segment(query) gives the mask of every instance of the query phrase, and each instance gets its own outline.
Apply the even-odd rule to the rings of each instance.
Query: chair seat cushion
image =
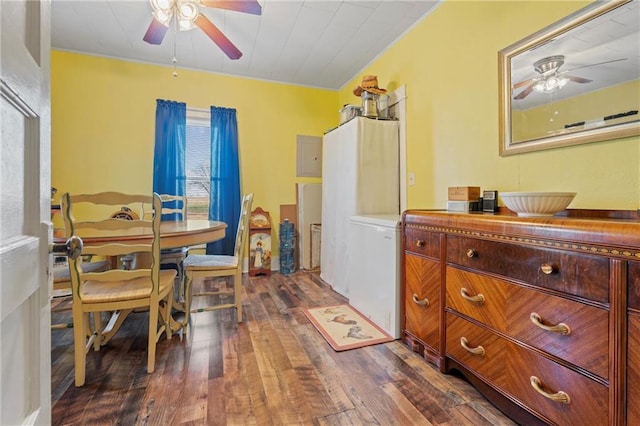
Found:
[[[102,303],[122,301],[137,299],[145,299],[150,296],[151,288],[151,281],[149,277],[141,277],[135,279],[119,282],[103,282],[92,280],[86,281],[82,287],[81,296],[84,303]],[[176,271],[172,269],[160,271],[160,287],[159,294],[164,294],[169,288],[173,287]]]
[[[188,255],[184,262],[184,266],[185,270],[196,270],[203,269],[207,270],[218,269],[235,269],[238,265],[238,256],[214,255]]]

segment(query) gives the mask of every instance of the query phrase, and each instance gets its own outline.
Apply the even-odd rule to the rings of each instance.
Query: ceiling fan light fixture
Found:
[[[196,28],[195,21],[199,15],[198,7],[196,3],[191,1],[179,1],[177,5],[177,9],[178,27],[180,31],[186,31]]]
[[[568,79],[563,77],[559,77],[555,75],[549,75],[538,81],[533,87],[536,92],[550,94],[563,87],[568,83]]]
[[[178,21],[178,27],[179,31],[186,31],[194,29],[196,27],[193,21],[190,20],[180,19]]]
[[[546,79],[545,86],[546,86],[551,89],[556,87],[557,86],[559,81],[557,77],[553,76],[550,76],[550,77]]]
[[[164,11],[166,10],[158,10],[153,12],[152,14],[156,20],[162,24],[163,25],[168,27],[172,19],[173,15],[173,11],[169,9],[170,10]]]
[[[166,13],[170,12],[173,8],[174,4],[174,0],[150,0],[151,5],[154,10],[154,11],[159,12],[161,11]]]
[[[178,8],[181,19],[189,20],[191,21],[195,20],[199,12],[197,6],[194,2],[185,1],[181,2],[178,2]]]

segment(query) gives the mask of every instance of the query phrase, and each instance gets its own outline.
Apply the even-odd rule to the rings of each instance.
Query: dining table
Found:
[[[160,236],[160,249],[192,246],[218,240],[224,238],[227,224],[223,222],[195,219],[189,219],[180,221],[161,221]],[[152,229],[134,228],[125,233],[113,231],[102,231],[98,233],[93,229],[78,229],[75,235],[81,238],[84,246],[99,245],[103,243],[139,244],[150,243],[153,238]],[[64,244],[67,238],[64,229],[54,229],[54,244]]]
[[[219,240],[225,237],[227,225],[225,222],[196,219],[189,219],[178,221],[162,221],[160,229],[160,249],[194,246]],[[120,231],[98,231],[87,228],[76,230],[75,235],[82,240],[83,247],[90,247],[106,243],[135,244],[151,243],[153,238],[152,229],[133,228],[124,233]],[[117,333],[125,318],[134,310],[124,310],[112,313],[107,325],[102,333],[103,337],[101,345],[105,344]],[[183,331],[188,322],[188,314],[183,300],[176,300],[173,304],[176,311],[184,313],[184,318],[181,320],[174,317],[161,318],[170,325],[169,339],[171,333]],[[65,244],[67,240],[64,229],[54,229],[53,236],[53,244]],[[135,263],[139,266],[150,263],[148,259],[138,258]],[[111,265],[117,267],[117,263]]]

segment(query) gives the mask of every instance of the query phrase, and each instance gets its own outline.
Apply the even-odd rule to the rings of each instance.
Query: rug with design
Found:
[[[335,305],[304,309],[304,313],[314,326],[327,341],[335,351],[343,351],[392,341],[394,339],[382,329],[365,317],[359,312],[348,304]]]

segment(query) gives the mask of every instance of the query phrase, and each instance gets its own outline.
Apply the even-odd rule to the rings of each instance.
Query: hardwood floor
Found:
[[[315,273],[298,272],[288,277],[274,272],[270,277],[243,277],[245,318],[242,324],[237,324],[234,310],[195,313],[188,335],[181,341],[176,335],[172,340],[161,339],[157,347],[156,370],[151,374],[146,374],[146,335],[144,313],[138,313],[129,318],[117,336],[99,352],[89,351],[87,358],[86,385],[80,388],[74,387],[72,329],[52,330],[52,417],[54,425],[82,424],[163,425],[179,424],[238,425],[514,425],[461,378],[442,374],[399,341],[336,353],[305,317],[301,308],[347,302],[344,298],[328,288]],[[52,313],[54,323],[68,321],[71,312]],[[196,283],[196,287],[224,285],[223,281]]]

